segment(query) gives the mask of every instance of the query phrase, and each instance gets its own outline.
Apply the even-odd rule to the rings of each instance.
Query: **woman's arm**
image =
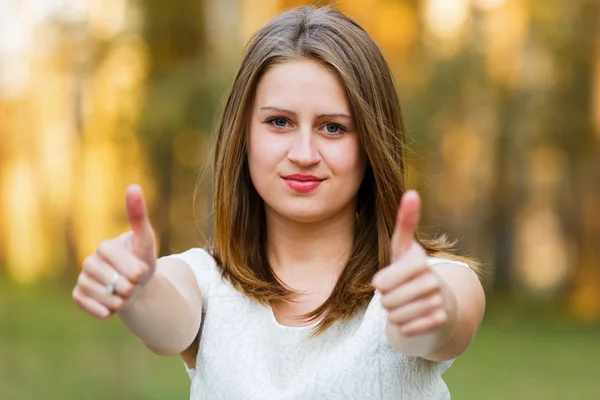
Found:
[[[137,336],[153,352],[163,355],[176,355],[185,351],[192,343],[196,337],[200,326],[203,302],[202,296],[194,275],[190,267],[184,261],[173,259],[160,259],[158,263],[156,272],[136,298],[117,313],[119,317],[131,332]]]
[[[132,185],[126,192],[126,208],[132,231],[116,238],[102,242],[95,253],[86,259],[73,292],[73,299],[84,311],[100,319],[106,319],[116,313],[124,323],[148,348],[157,353],[165,355],[174,355],[182,352],[190,346],[197,334],[200,324],[203,301],[200,289],[192,269],[183,261],[172,259],[156,259],[153,232],[144,203],[141,188]]]

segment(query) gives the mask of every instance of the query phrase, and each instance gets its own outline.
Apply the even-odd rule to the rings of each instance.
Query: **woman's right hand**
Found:
[[[105,319],[126,307],[136,299],[145,285],[152,277],[156,268],[156,258],[153,231],[147,213],[141,188],[136,185],[132,185],[126,189],[126,209],[131,228],[131,231],[115,238],[104,241],[100,244],[94,254],[86,258],[72,294],[75,303],[86,312],[100,319]]]

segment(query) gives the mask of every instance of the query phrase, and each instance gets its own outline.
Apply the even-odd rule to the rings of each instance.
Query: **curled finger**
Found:
[[[432,330],[438,328],[443,325],[448,321],[448,316],[445,310],[437,310],[424,317],[415,320],[408,323],[401,328],[401,333],[406,336],[412,336],[427,333]]]
[[[76,287],[72,294],[73,299],[78,306],[89,314],[95,317],[100,319],[104,319],[108,318],[112,314],[111,310],[96,300],[85,295]]]
[[[125,299],[129,298],[133,292],[134,286],[126,277],[120,275],[118,271],[106,262],[103,258],[96,254],[94,254],[86,259],[84,262],[84,271],[93,279],[105,285],[108,285],[114,282],[114,293]]]
[[[124,245],[123,240],[113,240],[102,244],[98,249],[98,253],[102,259],[125,277],[130,282],[134,285],[143,282],[150,270],[146,263],[134,255],[128,246]]]
[[[403,306],[423,296],[439,291],[441,285],[438,278],[432,273],[424,273],[382,295],[382,305],[389,310]]]
[[[95,300],[107,308],[115,311],[121,309],[124,304],[124,299],[110,291],[108,285],[104,285],[91,277],[84,272],[80,274],[77,285],[81,293]]]
[[[399,325],[405,324],[424,316],[443,306],[443,298],[441,294],[437,293],[416,300],[404,306],[390,310],[388,317],[388,320],[393,323]]]

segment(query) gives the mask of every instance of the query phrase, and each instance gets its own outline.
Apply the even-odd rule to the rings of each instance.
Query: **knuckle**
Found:
[[[101,241],[97,247],[97,253],[99,253],[101,254],[105,252],[107,245],[106,241]]]
[[[138,259],[138,261],[134,264],[135,268],[139,270],[144,274],[149,270],[147,263]]]
[[[132,267],[131,276],[133,282],[138,282],[142,280],[145,276],[147,274],[148,268],[143,262],[139,262]]]
[[[390,295],[388,295],[382,297],[382,306],[387,309],[388,308],[390,308],[393,302],[393,300]]]
[[[425,279],[425,287],[426,287],[428,291],[434,291],[440,288],[440,284],[438,279],[433,275],[429,273]]]
[[[390,314],[388,317],[388,322],[395,324],[401,323],[398,317],[394,315]]]
[[[81,288],[82,287],[84,287],[87,283],[86,276],[84,273],[80,273],[77,280],[77,286]]]
[[[102,320],[107,320],[111,317],[113,313],[111,312],[107,312],[109,313],[101,314],[97,315],[97,317]]]
[[[382,297],[381,301],[381,305],[385,308],[389,307],[388,306],[389,301],[387,300],[387,296],[383,296],[385,297]]]
[[[112,303],[113,307],[110,307],[114,310],[120,310],[125,304],[125,300],[122,298],[117,296],[113,299]]]
[[[83,294],[87,294],[88,295],[93,293],[94,292],[94,288],[92,279],[86,274],[82,273],[79,277],[78,280],[77,285],[79,289]]]
[[[109,252],[112,247],[112,241],[110,240],[104,240],[98,245],[97,250],[97,252],[100,254],[105,255]]]
[[[144,275],[143,271],[139,269],[134,269],[131,274],[131,278],[132,282],[137,283],[141,281]]]
[[[433,307],[439,307],[443,305],[443,298],[441,294],[437,294],[433,296],[432,296],[430,300],[430,305]]]
[[[124,287],[120,292],[123,298],[127,299],[130,298],[133,293],[133,289],[134,289],[133,285],[131,283],[127,282],[127,283]]]
[[[94,280],[90,275],[86,274],[81,274],[80,279],[80,281],[83,287],[89,288],[91,289],[92,288],[94,284]]]
[[[434,316],[434,321],[439,324],[443,324],[443,323],[447,322],[448,318],[447,313],[443,310],[439,310]]]

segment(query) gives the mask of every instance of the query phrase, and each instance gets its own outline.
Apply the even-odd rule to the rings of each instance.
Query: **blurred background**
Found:
[[[128,229],[124,208],[124,189],[134,181],[144,188],[162,255],[206,244],[212,233],[209,154],[215,117],[230,85],[250,34],[282,10],[312,2],[280,0],[0,0],[0,399],[183,399],[189,397],[189,382],[179,359],[153,356],[116,321],[100,322],[82,313],[71,300],[71,291],[84,256],[94,252],[98,243]],[[334,5],[361,24],[382,48],[395,74],[410,140],[410,187],[418,189],[424,198],[423,232],[432,235],[443,233],[459,241],[459,254],[476,256],[481,262],[488,299],[487,317],[474,343],[444,376],[455,399],[599,399],[598,360],[600,349],[600,0],[337,0]],[[194,202],[194,187],[199,177],[201,183]]]

